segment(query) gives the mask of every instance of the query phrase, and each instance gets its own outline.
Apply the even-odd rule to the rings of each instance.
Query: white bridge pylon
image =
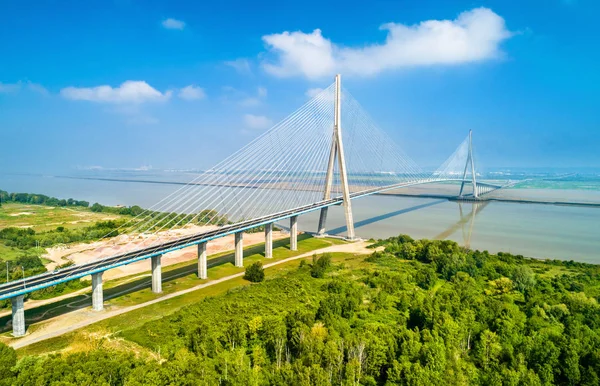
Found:
[[[341,75],[337,74],[335,78],[334,122],[333,129],[333,133],[328,161],[323,200],[325,201],[331,199],[331,192],[335,162],[337,158],[339,171],[347,230],[347,238],[351,240],[355,238],[353,217],[351,205],[350,194],[342,139],[341,116]],[[328,207],[322,207],[320,214],[318,232],[319,235],[324,235],[325,230]]]

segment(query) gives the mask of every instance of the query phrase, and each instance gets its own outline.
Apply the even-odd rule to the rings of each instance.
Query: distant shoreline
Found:
[[[463,202],[487,202],[491,201],[521,204],[534,204],[583,207],[600,208],[600,203],[572,202],[566,201],[544,200],[519,199],[499,198],[487,198],[481,201],[476,201],[460,199],[455,196],[443,194],[425,194],[403,193],[395,193],[384,192],[374,194],[377,195],[386,196],[407,197],[437,199],[446,199],[450,201]],[[57,178],[104,181],[115,182],[143,183],[152,184],[175,185],[192,185],[203,186],[208,184],[196,183],[191,183],[172,181],[144,180],[97,177],[59,176],[51,176]],[[217,186],[230,186],[225,184],[220,184]]]

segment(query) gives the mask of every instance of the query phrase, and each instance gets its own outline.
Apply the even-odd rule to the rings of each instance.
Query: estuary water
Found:
[[[357,236],[364,238],[384,238],[404,233],[416,238],[451,239],[467,247],[494,252],[503,251],[533,257],[600,263],[600,207],[592,207],[498,202],[476,203],[461,203],[444,199],[375,195],[352,201]],[[194,176],[186,173],[147,172],[105,173],[98,175],[86,175],[85,179],[35,175],[0,175],[0,189],[12,192],[24,192],[39,193],[62,198],[72,198],[110,205],[139,205],[143,207],[150,207],[180,187],[171,182],[189,182]],[[509,189],[501,194],[525,199],[544,194],[556,201],[568,201],[573,198],[580,202],[600,203],[600,190],[575,188],[560,181],[559,187],[533,185],[524,189]],[[328,224],[328,234],[344,235],[346,231],[343,210],[340,206],[329,209]],[[319,212],[313,212],[299,217],[299,229],[305,231],[316,231]],[[149,183],[140,181],[161,181],[166,183]]]

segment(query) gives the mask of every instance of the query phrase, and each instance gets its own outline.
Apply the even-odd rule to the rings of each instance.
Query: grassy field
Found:
[[[94,222],[101,221],[118,219],[124,217],[118,215],[102,213],[95,213],[85,208],[75,207],[55,207],[40,205],[36,205],[13,203],[4,203],[0,209],[0,229],[10,227],[30,227],[37,231],[44,231],[54,229],[59,226],[67,228],[77,228],[92,225]]]

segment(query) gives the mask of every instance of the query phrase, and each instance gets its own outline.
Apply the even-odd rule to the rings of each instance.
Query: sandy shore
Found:
[[[217,228],[213,226],[201,226],[193,225],[180,229],[162,232],[156,235],[120,235],[111,239],[90,243],[83,243],[68,245],[64,245],[48,248],[46,253],[41,257],[52,261],[45,266],[50,271],[61,265],[70,261],[76,264],[86,263],[117,254],[131,251],[146,247],[158,241],[167,242],[185,236],[208,231]],[[107,270],[104,275],[105,280],[118,278],[143,272],[149,270],[149,262],[145,260]],[[167,266],[194,259],[197,257],[196,247],[189,247],[163,255],[162,265]],[[234,235],[230,235],[208,242],[207,251],[209,255],[223,251],[232,249],[234,245]],[[264,242],[264,232],[244,233],[244,245],[251,245]],[[280,239],[289,236],[281,231],[273,231],[273,239]]]

